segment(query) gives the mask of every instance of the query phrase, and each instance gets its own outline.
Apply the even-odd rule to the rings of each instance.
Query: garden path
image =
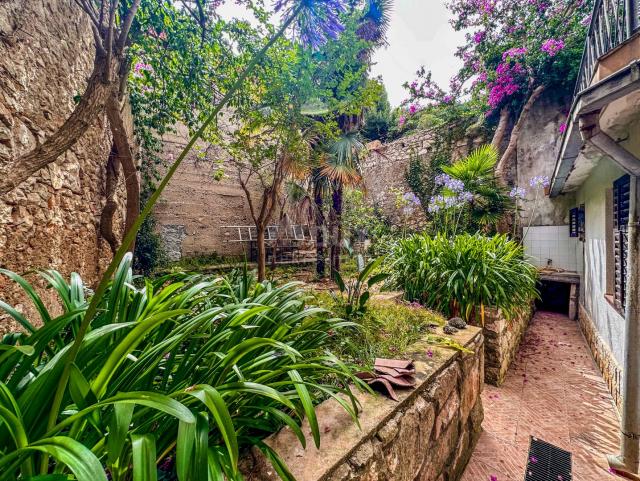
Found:
[[[582,336],[577,323],[560,314],[539,311],[534,318],[503,386],[497,388],[486,384],[482,395],[485,415],[482,435],[461,481],[522,481],[527,460],[530,434],[572,452],[573,457],[573,479],[577,481],[600,481],[619,478],[609,474],[605,456],[617,452],[619,419],[611,397]]]

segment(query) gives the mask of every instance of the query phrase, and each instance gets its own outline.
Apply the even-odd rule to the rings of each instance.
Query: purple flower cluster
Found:
[[[530,179],[529,183],[532,188],[536,188],[547,187],[550,185],[550,181],[548,176],[535,176]]]
[[[151,73],[153,73],[154,69],[153,68],[150,64],[142,62],[137,62],[134,66],[133,76],[137,78],[144,78],[144,73],[145,71]]]
[[[509,194],[510,197],[516,199],[521,199],[525,198],[526,194],[526,190],[525,189],[521,187],[516,186],[511,189],[511,190]]]
[[[283,11],[283,16],[286,20],[296,13],[300,7],[300,11],[297,15],[294,29],[295,33],[303,44],[315,50],[331,39],[336,39],[344,29],[340,19],[340,14],[346,11],[345,0],[277,0],[275,4],[275,12]]]
[[[524,47],[514,47],[507,50],[502,54],[502,61],[504,62],[526,54],[528,52],[527,48],[523,46]]]
[[[496,69],[496,79],[488,84],[489,94],[488,103],[493,108],[497,108],[505,98],[513,94],[519,90],[520,86],[519,82],[525,73],[525,69],[518,63],[500,63]]]
[[[421,205],[421,201],[420,200],[415,193],[411,192],[406,192],[408,193],[403,194],[402,199],[406,202],[414,205],[419,206]]]
[[[564,134],[566,132],[567,128],[567,126],[566,122],[564,122],[560,124],[559,129],[558,129],[561,134]]]
[[[565,47],[564,41],[556,39],[551,38],[544,41],[541,47],[541,50],[546,53],[551,57],[555,56],[560,51]]]
[[[481,43],[484,39],[486,35],[486,32],[484,31],[478,31],[473,34],[473,39],[476,44],[477,44]]]
[[[437,175],[434,179],[436,185],[441,186],[453,192],[457,192],[458,193],[463,191],[465,186],[463,182],[457,179],[453,179],[448,175],[444,173]]]

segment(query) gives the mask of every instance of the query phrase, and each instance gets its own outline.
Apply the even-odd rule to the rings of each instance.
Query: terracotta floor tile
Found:
[[[482,395],[485,412],[482,436],[461,481],[489,481],[493,475],[500,481],[521,481],[524,477],[530,438],[531,434],[573,453],[573,481],[602,481],[618,479],[608,473],[605,455],[617,452],[619,419],[606,386],[591,357],[577,324],[566,317],[555,313],[539,312],[534,318],[502,388],[486,385]]]

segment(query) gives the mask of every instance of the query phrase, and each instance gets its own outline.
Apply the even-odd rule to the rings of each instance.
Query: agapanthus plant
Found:
[[[51,386],[52,397],[48,405],[49,412],[44,427],[44,431],[50,431],[58,422],[62,415],[63,400],[69,397],[69,382],[73,367],[92,322],[98,313],[100,304],[103,300],[114,273],[135,240],[137,232],[154,207],[158,199],[183,161],[220,113],[243,86],[245,81],[261,61],[266,53],[285,33],[295,23],[301,39],[307,41],[312,45],[316,45],[340,32],[337,14],[344,9],[346,1],[332,0],[311,0],[283,1],[278,3],[280,9],[287,7],[282,25],[253,57],[242,72],[218,102],[212,106],[208,115],[200,127],[195,132],[176,160],[171,164],[143,209],[127,232],[121,245],[114,255],[111,262],[105,271],[85,312],[82,320],[74,331],[75,339],[68,347],[60,364],[60,374],[55,385]],[[42,474],[48,474],[48,463],[43,462]]]

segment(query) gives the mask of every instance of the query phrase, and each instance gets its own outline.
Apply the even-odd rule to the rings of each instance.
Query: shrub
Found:
[[[465,348],[449,338],[431,333],[431,327],[444,325],[445,321],[442,315],[415,303],[398,302],[390,300],[371,299],[365,313],[356,320],[351,327],[332,333],[331,349],[342,358],[370,370],[376,357],[395,358],[404,356],[412,345],[422,339],[435,346],[444,346],[463,351]],[[339,316],[343,315],[344,304],[328,293],[318,292],[314,294],[318,303]]]
[[[488,237],[477,234],[463,234],[450,239],[442,235],[431,237],[422,234],[398,241],[391,255],[392,280],[399,288],[403,289],[408,300],[417,301],[448,316],[460,315],[468,321],[483,323],[484,306],[500,307],[508,317],[513,315],[517,309],[529,303],[538,295],[536,287],[537,272],[534,266],[525,260],[523,247],[502,234]]]
[[[294,283],[276,287],[268,283],[257,283],[243,271],[226,278],[179,274],[143,281],[141,289],[135,287],[130,254],[125,257],[99,304],[99,309],[79,347],[59,412],[50,412],[65,357],[69,353],[88,305],[87,290],[79,276],[73,273],[70,284],[54,270],[42,274],[59,296],[64,311],[58,316],[47,310],[35,290],[19,276],[4,270],[0,271],[22,286],[40,315],[41,328],[4,302],[0,306],[24,327],[25,333],[4,336],[0,352],[0,480],[27,479],[35,475],[56,474],[45,479],[66,479],[65,472],[72,472],[79,481],[107,481],[107,472],[113,481],[156,479],[157,463],[178,480],[241,479],[237,471],[238,456],[243,447],[258,445],[283,479],[289,479],[286,467],[261,439],[287,424],[305,445],[299,425],[306,416],[316,445],[321,439],[313,405],[331,395],[355,418],[356,403],[346,383],[359,383],[349,368],[326,349],[332,333],[350,325],[328,315],[324,309],[307,305],[308,298]]]

